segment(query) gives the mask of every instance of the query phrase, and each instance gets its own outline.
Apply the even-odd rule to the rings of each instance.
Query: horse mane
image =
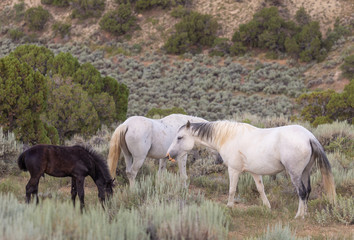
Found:
[[[228,139],[236,135],[238,131],[241,131],[246,128],[254,128],[254,127],[248,124],[241,123],[233,121],[223,120],[221,121],[210,122],[196,123],[192,123],[190,124],[192,133],[203,140],[211,141],[221,147],[225,142]]]
[[[107,182],[111,180],[111,176],[109,171],[108,166],[105,160],[102,155],[98,154],[93,148],[87,145],[75,145],[74,147],[82,148],[84,150],[90,155],[92,160],[96,163],[95,165],[100,169],[102,173],[104,178]]]

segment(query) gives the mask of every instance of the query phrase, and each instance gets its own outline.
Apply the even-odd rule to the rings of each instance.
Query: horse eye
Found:
[[[184,137],[180,136],[176,139],[179,140],[180,140]]]

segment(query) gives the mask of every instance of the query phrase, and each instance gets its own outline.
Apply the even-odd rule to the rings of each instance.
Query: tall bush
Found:
[[[335,120],[346,121],[349,123],[353,123],[354,113],[354,81],[352,80],[345,88],[342,93],[337,93],[333,90],[320,91],[311,93],[303,94],[297,99],[298,103],[303,107],[301,114],[304,120],[311,122],[315,126],[325,123],[330,123]]]
[[[40,143],[50,143],[51,141],[48,137],[47,132],[43,123],[40,118],[41,113],[45,110],[48,95],[47,80],[39,71],[35,71],[26,63],[22,63],[16,58],[11,55],[0,60],[0,122],[5,131],[11,131],[15,133],[17,137],[17,139],[23,142],[29,142],[33,144]]]
[[[354,79],[354,54],[349,56],[348,56],[344,59],[344,63],[341,65],[341,69],[343,73],[343,75],[351,80]]]
[[[64,84],[63,85],[53,90],[48,99],[48,108],[45,114],[46,119],[48,123],[54,126],[58,129],[58,133],[61,140],[72,137],[75,133],[80,133],[84,135],[94,134],[100,126],[100,122],[98,114],[90,100],[88,95],[78,83],[71,86]]]
[[[168,39],[164,46],[164,47],[168,53],[177,54],[186,53],[184,52],[190,51],[194,48],[200,49],[202,47],[211,47],[215,40],[218,27],[217,21],[213,19],[211,15],[206,14],[202,14],[195,12],[191,12],[190,14],[182,18],[181,22],[177,23],[175,26],[175,33],[171,36]]]
[[[33,7],[26,10],[25,14],[25,18],[30,30],[33,30],[38,31],[43,30],[44,27],[50,16],[50,13],[46,10],[44,9],[40,6],[36,7]]]
[[[43,74],[44,75],[46,75],[48,70],[48,63],[54,58],[54,54],[48,49],[45,47],[41,47],[34,45],[20,45],[20,46],[10,53],[10,55],[17,58],[20,62],[24,62],[31,66],[33,70],[37,70]]]
[[[70,53],[59,52],[61,53],[58,54],[48,62],[48,68],[50,69],[50,73],[53,75],[57,74],[64,78],[70,77],[79,69],[80,65],[77,59],[78,58],[73,57]]]
[[[5,131],[9,130],[14,131],[21,141],[33,143],[57,143],[60,137],[61,141],[75,134],[87,135],[96,131],[102,124],[109,125],[118,120],[122,121],[126,119],[129,90],[126,85],[110,77],[102,77],[99,71],[89,63],[81,64],[71,54],[62,52],[55,56],[48,48],[32,45],[22,45],[13,51],[7,59],[13,59],[14,63],[9,63],[1,69],[4,73],[3,77],[5,84],[14,84],[10,89],[1,88],[1,104],[6,108],[15,110],[3,110],[0,125],[5,124]],[[29,100],[33,100],[40,94],[44,95],[40,106],[33,106],[33,111],[24,111],[21,107],[17,107],[16,96],[21,96],[23,102],[27,105]],[[26,114],[28,119],[27,125],[31,124],[36,126],[30,127],[23,127],[26,122],[22,119],[18,122],[13,120],[17,114],[21,115]],[[30,78],[29,87],[37,89],[29,90],[21,86],[26,83],[25,78]],[[22,138],[26,134],[31,131],[31,137]],[[10,101],[10,96],[15,99]],[[30,117],[33,113],[36,117]],[[78,121],[76,125],[72,121]],[[58,103],[59,99],[63,101]]]
[[[74,11],[73,9],[72,16],[73,18],[86,19],[92,17],[96,17],[94,18],[100,17],[105,7],[105,0],[71,0]]]
[[[295,18],[298,24],[292,21],[287,21],[279,15],[277,7],[271,7],[269,8],[265,8],[254,14],[253,18],[250,22],[240,25],[238,30],[234,34],[232,38],[233,44],[230,49],[230,52],[235,55],[239,55],[245,52],[245,47],[254,48],[260,48],[268,50],[274,53],[285,52],[293,57],[298,58],[302,61],[309,62],[313,60],[322,61],[326,57],[328,49],[326,49],[326,44],[322,37],[320,30],[319,23],[312,20],[303,7],[296,12]]]
[[[183,108],[173,107],[174,108],[167,109],[153,108],[148,111],[146,115],[146,117],[151,118],[158,116],[160,118],[162,118],[172,114],[182,114],[186,115],[187,114]]]
[[[113,34],[114,35],[119,36],[124,34],[137,28],[136,18],[132,15],[131,7],[130,4],[121,4],[116,10],[110,11],[105,14],[102,18],[99,24],[100,24],[101,29],[102,29]]]
[[[70,2],[70,0],[41,0],[41,2],[42,4],[51,5],[59,7],[68,7]]]

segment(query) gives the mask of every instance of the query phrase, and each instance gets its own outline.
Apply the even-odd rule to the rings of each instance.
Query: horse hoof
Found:
[[[232,208],[234,205],[234,203],[227,203],[227,207]]]
[[[306,217],[303,215],[297,214],[295,217],[295,219],[299,218],[304,219]]]

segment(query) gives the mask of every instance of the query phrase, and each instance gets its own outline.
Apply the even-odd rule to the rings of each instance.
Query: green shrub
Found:
[[[280,16],[276,7],[272,7],[268,8],[265,8],[256,13],[251,21],[245,24],[240,24],[238,31],[235,32],[232,39],[233,42],[240,42],[249,47],[253,47],[264,48],[268,49],[272,51],[284,51],[284,42],[287,36],[291,35],[295,30],[295,24],[292,22],[287,22]]]
[[[49,123],[57,128],[60,140],[62,141],[66,138],[70,138],[77,133],[87,136],[90,134],[94,134],[100,126],[99,117],[89,97],[87,92],[82,89],[81,85],[77,84],[71,85],[62,85],[52,90],[48,100],[48,107],[45,113],[46,119]]]
[[[176,18],[182,18],[190,14],[191,12],[192,11],[186,8],[181,5],[179,5],[171,11],[171,16],[172,16]]]
[[[167,8],[174,7],[176,6],[189,4],[192,1],[190,0],[135,0],[135,9],[138,11],[142,11],[157,7]]]
[[[181,22],[177,23],[175,26],[175,33],[171,36],[168,39],[164,46],[164,47],[168,53],[181,54],[190,51],[194,48],[207,47],[211,47],[214,42],[216,38],[216,32],[218,27],[218,23],[213,19],[211,15],[196,13],[198,12],[191,12],[190,14],[182,18]]]
[[[13,7],[15,11],[15,20],[17,21],[21,21],[23,18],[25,14],[25,5],[24,1],[20,1],[20,2],[16,4],[15,3]]]
[[[0,59],[0,123],[4,128],[5,131],[10,131],[15,133],[17,139],[23,142],[35,144],[38,143],[51,143],[44,124],[40,118],[46,107],[46,101],[48,96],[47,79],[38,71],[34,71],[28,64],[20,62],[18,59],[12,56],[7,56],[7,57]]]
[[[341,65],[341,69],[343,73],[343,77],[344,76],[350,79],[350,80],[354,79],[354,54],[349,56],[344,59],[344,63]]]
[[[46,75],[48,70],[48,63],[51,62],[54,57],[54,54],[48,49],[44,47],[40,47],[35,45],[29,45],[25,44],[27,45],[21,45],[11,52],[10,55],[15,57],[22,62],[24,62],[31,66],[33,70],[37,70],[38,71],[44,75]]]
[[[116,120],[123,121],[126,119],[127,115],[128,101],[129,91],[128,87],[124,84],[123,83],[119,83],[114,79],[110,77],[105,77],[102,79],[103,83],[103,91],[107,92],[109,95],[113,97],[115,105]]]
[[[308,121],[315,126],[326,123],[330,123],[335,120],[346,121],[349,123],[353,123],[354,109],[354,97],[354,81],[351,81],[345,88],[342,93],[337,93],[332,90],[320,91],[307,94],[303,94],[296,100],[301,104],[302,108],[301,115],[304,120]]]
[[[102,124],[109,125],[118,120],[122,121],[126,119],[129,90],[125,84],[116,82],[118,80],[108,77],[102,77],[100,73],[95,67],[88,63],[80,65],[77,59],[73,57],[70,53],[61,52],[56,56],[47,48],[34,45],[21,45],[10,54],[11,58],[17,59],[20,66],[29,67],[28,72],[23,75],[20,71],[14,72],[16,68],[16,64],[8,68],[7,65],[0,70],[5,71],[4,76],[0,74],[0,85],[2,80],[12,76],[17,80],[13,83],[17,86],[15,87],[26,92],[20,99],[23,103],[12,103],[25,105],[28,104],[26,99],[31,95],[31,100],[35,100],[43,95],[45,99],[40,107],[33,106],[30,111],[17,107],[20,113],[12,112],[12,114],[25,114],[21,119],[10,124],[6,123],[12,119],[7,115],[8,110],[2,110],[0,117],[0,125],[11,126],[11,129],[8,128],[4,129],[14,131],[17,137],[23,141],[31,143],[35,141],[38,143],[58,143],[60,136],[60,142],[73,135],[79,133],[86,136],[95,132]],[[36,84],[41,84],[45,88],[49,83],[49,89],[42,93],[37,89],[38,95],[31,93],[32,83],[28,83],[27,89],[20,86],[27,83],[16,75],[26,76],[30,79],[35,78]],[[32,134],[31,139],[23,139],[20,133],[12,129],[16,128],[27,129],[24,132]],[[21,94],[23,92],[7,87],[2,86],[3,95],[10,92]],[[28,113],[36,114],[40,110],[46,110],[45,113],[39,112],[40,118],[36,115],[32,116]],[[28,118],[34,126],[30,126],[24,118]],[[9,107],[5,100],[4,107]],[[26,123],[27,128],[21,126]],[[21,85],[15,82],[22,81]],[[10,79],[9,84],[15,80]],[[32,140],[36,134],[37,139]],[[16,97],[13,93],[11,96]]]
[[[299,55],[301,60],[305,62],[308,62],[314,59],[318,60],[319,61],[323,60],[322,52],[320,51],[324,46],[323,47],[322,35],[320,31],[319,23],[317,22],[311,22],[308,24],[303,26],[301,30],[295,37],[297,43],[299,47],[300,51]]]
[[[216,38],[214,41],[213,45],[209,52],[209,55],[214,56],[221,56],[221,57],[229,54],[230,52],[230,44],[228,39],[226,38]]]
[[[351,31],[350,30],[350,26],[345,26],[341,25],[338,18],[337,18],[335,23],[334,26],[333,30],[331,29],[328,30],[326,34],[327,37],[324,42],[325,47],[329,52],[332,47],[341,37],[350,35]]]
[[[30,30],[33,30],[38,31],[43,30],[44,27],[50,16],[50,13],[46,10],[40,6],[38,7],[33,7],[26,10],[25,14],[25,18]]]
[[[136,22],[136,18],[132,15],[130,4],[121,4],[116,10],[112,11],[110,11],[103,16],[99,24],[100,24],[101,29],[102,29],[113,34],[114,35],[119,36],[123,35],[128,32],[131,32],[137,28],[138,26]]]
[[[306,11],[304,7],[300,7],[297,11],[295,15],[296,22],[301,26],[302,25],[306,25],[310,23],[311,21],[311,17]]]
[[[146,117],[151,118],[156,118],[154,117],[161,118],[162,118],[172,114],[182,114],[186,115],[187,114],[183,108],[176,107],[172,107],[174,108],[168,109],[152,108],[147,112]]]
[[[24,34],[23,30],[19,29],[15,28],[17,29],[13,29],[9,30],[8,35],[9,33],[10,38],[14,41],[17,41],[21,39],[22,37],[23,39]]]
[[[71,0],[74,11],[73,9],[72,16],[73,18],[86,19],[91,17],[95,17],[96,18],[100,17],[105,7],[105,0]]]
[[[52,29],[55,35],[60,34],[60,35],[63,39],[65,36],[70,34],[70,32],[71,24],[67,23],[59,22],[57,22],[52,25]]]
[[[310,17],[302,6],[295,15],[298,25],[291,21],[287,21],[279,15],[277,7],[271,7],[269,8],[265,8],[254,14],[253,18],[250,22],[240,25],[238,30],[233,35],[232,40],[234,44],[229,51],[234,55],[244,54],[245,50],[245,47],[266,49],[270,51],[269,56],[277,57],[278,52],[287,52],[291,57],[300,58],[301,61],[308,62],[313,60],[322,61],[327,55],[328,49],[325,48],[325,42],[323,41],[318,22],[311,21]]]
[[[68,77],[73,76],[74,73],[79,69],[80,65],[77,59],[78,58],[73,57],[70,53],[59,52],[61,53],[58,54],[48,62],[48,69],[51,71],[52,75],[57,74],[64,78]]]
[[[232,44],[229,51],[232,56],[238,55],[242,55],[246,53],[247,49],[243,44],[242,42],[236,42]]]
[[[41,0],[41,2],[42,4],[51,5],[59,7],[68,7],[70,2],[70,0]]]

